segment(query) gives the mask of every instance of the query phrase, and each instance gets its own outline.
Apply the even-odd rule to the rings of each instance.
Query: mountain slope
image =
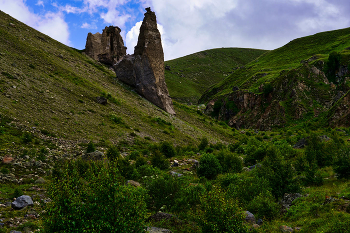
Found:
[[[1,12],[0,17],[0,75],[0,114],[12,118],[16,124],[27,129],[35,129],[60,138],[92,140],[107,140],[114,142],[123,140],[134,141],[148,139],[157,141],[164,140],[171,140],[177,143],[188,142],[196,142],[199,138],[206,136],[212,140],[228,140],[230,131],[217,124],[204,123],[197,119],[210,119],[196,113],[196,109],[191,109],[175,103],[177,116],[173,117],[139,96],[127,86],[117,82],[115,78],[115,73],[75,49],[66,46],[33,29]],[[108,98],[108,105],[102,105],[95,101],[101,96]]]
[[[205,90],[221,81],[232,73],[236,69],[246,64],[267,52],[266,50],[239,48],[219,48],[199,52],[179,58],[164,62],[167,67],[165,71],[166,82],[171,96],[175,100],[186,103],[196,103]]]
[[[340,30],[325,32],[294,40],[282,47],[264,54],[256,60],[249,63],[243,68],[237,70],[227,78],[210,89],[201,97],[200,102],[211,102],[211,109],[216,101],[216,113],[222,119],[229,121],[232,126],[240,126],[264,128],[269,128],[275,126],[282,126],[295,123],[301,119],[305,120],[322,115],[327,113],[336,102],[348,92],[348,82],[346,78],[349,74],[350,36],[350,28]],[[333,51],[337,54],[338,64],[333,73],[326,73],[328,57]],[[327,118],[327,122],[332,121],[336,125],[333,118],[331,113]],[[330,76],[337,76],[336,80]],[[333,81],[336,85],[329,83]]]

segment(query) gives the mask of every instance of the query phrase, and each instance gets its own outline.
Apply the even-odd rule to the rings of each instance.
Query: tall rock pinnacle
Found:
[[[172,102],[165,82],[164,71],[164,55],[161,40],[161,36],[157,27],[156,14],[149,9],[151,8],[146,8],[147,12],[145,14],[138,39],[138,42],[133,55],[127,55],[113,67],[115,71],[118,79],[134,87],[137,92],[156,105],[171,114],[175,114]]]

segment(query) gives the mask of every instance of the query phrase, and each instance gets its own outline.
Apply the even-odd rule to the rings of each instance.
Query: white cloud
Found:
[[[88,29],[97,29],[97,27],[95,23],[90,24],[88,23],[83,23],[81,27],[81,28]]]
[[[49,12],[44,15],[40,15],[32,13],[26,5],[24,0],[10,0],[12,1],[4,0],[0,0],[0,9],[13,17],[26,24],[57,40],[67,45],[71,44],[69,40],[69,31],[68,24],[65,22],[63,14],[59,12],[55,13]]]
[[[137,22],[133,28],[126,34],[125,44],[127,48],[127,53],[129,54],[133,54],[134,52],[134,48],[137,44],[139,33],[140,28],[142,24],[142,21],[138,22]]]
[[[37,4],[36,5],[44,7],[44,2],[42,0],[38,0]]]

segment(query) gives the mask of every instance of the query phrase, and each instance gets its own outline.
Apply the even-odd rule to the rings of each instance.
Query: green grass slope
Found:
[[[237,123],[249,127],[259,127],[263,125],[268,128],[275,125],[282,126],[293,124],[301,119],[308,120],[319,116],[324,118],[328,114],[327,121],[339,126],[344,124],[339,123],[339,117],[328,113],[326,114],[339,99],[347,95],[349,87],[349,79],[348,81],[350,58],[350,28],[320,33],[310,36],[296,39],[282,47],[264,54],[244,67],[237,70],[224,80],[205,92],[200,99],[199,103],[206,103],[210,101],[219,102],[216,106],[220,111],[219,118],[229,121],[232,126]],[[328,57],[331,52],[339,53],[339,63],[335,69],[340,81],[335,85],[331,84],[332,79],[326,71]],[[244,103],[238,101],[244,99]]]
[[[167,85],[172,98],[178,101],[186,103],[196,103],[205,90],[229,76],[234,70],[245,65],[268,51],[264,50],[239,48],[218,48],[199,52],[172,60],[166,61],[165,65],[170,67],[170,70],[165,69],[165,76]]]
[[[1,12],[0,21],[0,114],[13,119],[14,123],[29,130],[34,128],[49,135],[54,135],[59,138],[94,140],[107,140],[114,142],[124,140],[130,141],[141,140],[170,140],[178,143],[195,141],[204,136],[216,140],[229,140],[230,130],[224,128],[216,123],[209,124],[209,118],[199,115],[196,108],[189,108],[175,102],[176,117],[171,116],[158,108],[137,94],[127,86],[116,81],[114,72],[78,51],[62,44],[37,31]],[[98,104],[95,99],[100,96],[104,96],[109,99],[107,105]]]

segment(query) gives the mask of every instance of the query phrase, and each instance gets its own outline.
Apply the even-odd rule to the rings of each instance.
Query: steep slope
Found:
[[[338,125],[338,116],[328,113],[332,106],[348,92],[349,86],[346,78],[349,74],[350,36],[350,28],[340,30],[325,32],[294,40],[281,48],[268,52],[240,69],[236,70],[233,74],[204,93],[199,102],[210,102],[208,112],[214,111],[213,115],[219,115],[220,119],[229,121],[231,126],[240,127],[255,127],[264,129],[276,126],[283,126],[314,118],[319,116],[327,122],[334,122],[330,125]],[[327,65],[328,57],[331,52],[336,52],[338,61],[337,67],[330,69],[331,63]]]
[[[197,119],[209,119],[196,113],[196,108],[191,109],[175,103],[177,117],[168,114],[138,95],[128,87],[116,81],[114,72],[80,52],[64,45],[14,19],[5,13],[0,12],[0,105],[0,115],[12,118],[15,124],[29,130],[60,138],[97,141],[101,140],[114,142],[124,140],[130,141],[143,140],[169,140],[180,144],[184,142],[196,142],[199,138],[206,136],[212,140],[229,140],[230,131],[217,124],[204,123]],[[108,99],[108,103],[104,105],[100,104],[97,98],[102,96]]]
[[[196,103],[205,90],[221,81],[228,76],[235,70],[245,65],[268,51],[264,50],[239,48],[218,48],[195,53],[190,55],[165,62],[166,67],[165,74],[166,81],[171,97],[176,100],[185,103]]]

